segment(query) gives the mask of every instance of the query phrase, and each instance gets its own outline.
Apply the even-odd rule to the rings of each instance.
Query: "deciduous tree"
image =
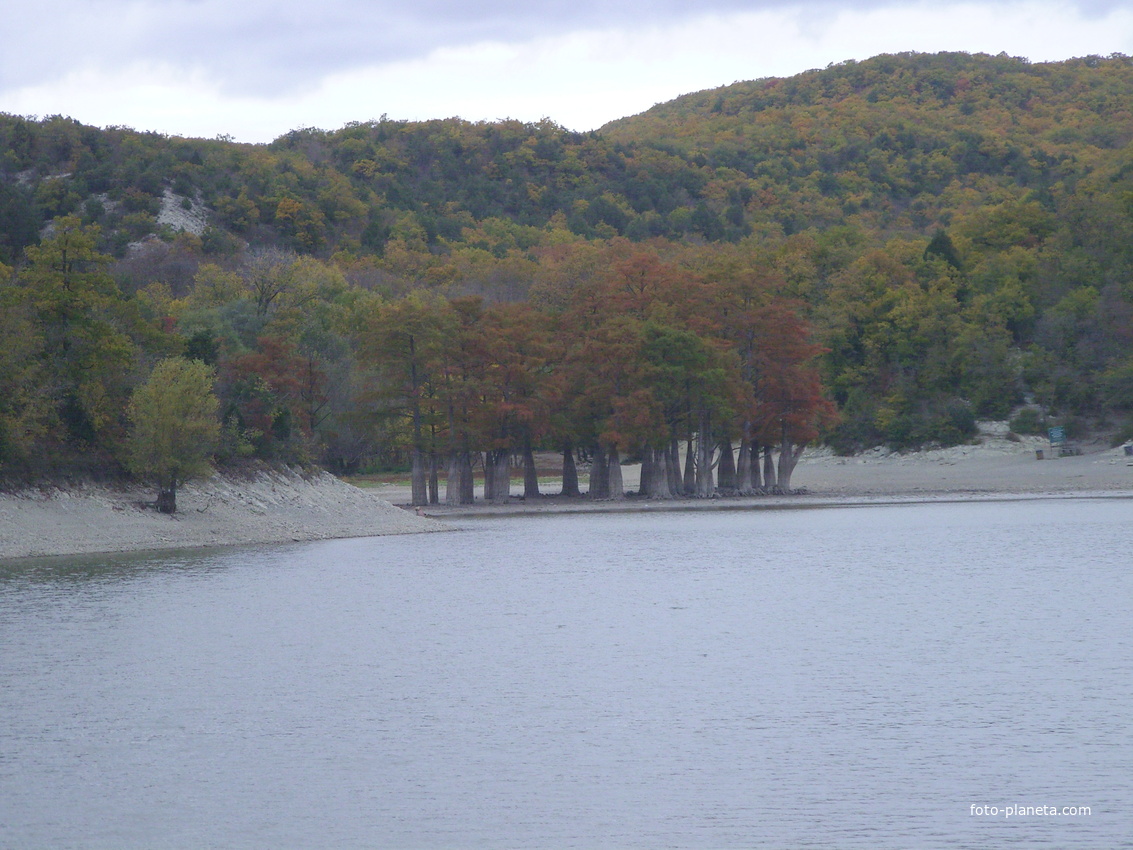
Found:
[[[177,488],[186,481],[207,474],[210,468],[209,460],[219,435],[219,424],[216,416],[218,401],[212,390],[214,377],[212,369],[203,363],[182,358],[169,358],[159,363],[147,381],[135,390],[129,405],[129,415],[132,425],[129,447],[129,466],[136,475],[157,485],[157,510],[170,514],[176,511]]]

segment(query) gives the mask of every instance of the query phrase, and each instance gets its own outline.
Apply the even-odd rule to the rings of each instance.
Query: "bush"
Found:
[[[1105,402],[1111,407],[1118,410],[1133,410],[1133,358],[1119,365],[1112,367],[1102,375],[1102,391]]]
[[[943,447],[961,444],[973,438],[978,430],[974,413],[969,405],[958,399],[932,405],[920,410],[907,412],[894,417],[888,421],[883,434],[886,444],[896,450],[917,449],[929,444],[937,444]]]
[[[1117,432],[1116,432],[1111,441],[1111,446],[1116,447],[1133,441],[1133,421],[1129,422]]]
[[[1032,408],[1025,408],[1009,421],[1009,426],[1011,431],[1017,434],[1028,435],[1040,435],[1045,434],[1045,428],[1038,411]]]
[[[875,420],[877,402],[861,389],[851,391],[842,407],[840,421],[823,436],[823,442],[834,450],[837,455],[847,456],[883,443],[884,437],[876,425]]]
[[[1076,416],[1070,416],[1065,418],[1061,424],[1063,425],[1067,439],[1081,439],[1087,437],[1090,431],[1090,424],[1085,418]]]

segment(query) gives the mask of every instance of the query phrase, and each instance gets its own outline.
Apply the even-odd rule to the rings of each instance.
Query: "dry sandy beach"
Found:
[[[837,457],[825,450],[805,455],[794,476],[794,485],[828,495],[917,497],[923,495],[1049,495],[1123,491],[1133,493],[1133,457],[1127,457],[1122,447],[1110,448],[1107,444],[1081,445],[1082,455],[1054,458],[1046,438],[1026,437],[1017,442],[998,436],[986,436],[980,444],[904,454],[875,450],[853,458]],[[1042,450],[1045,459],[1037,460],[1036,450]]]
[[[425,508],[426,518],[397,506],[409,502],[408,486],[390,484],[360,490],[326,473],[306,475],[291,471],[261,472],[243,479],[221,476],[186,486],[178,495],[178,513],[171,518],[152,511],[153,493],[147,489],[88,486],[34,490],[0,496],[0,560],[36,556],[280,542],[445,530],[451,527],[443,519],[523,513],[616,511],[621,510],[693,510],[745,506],[750,508],[911,501],[1086,495],[1133,496],[1133,457],[1103,444],[1081,446],[1082,455],[1052,459],[1048,441],[1036,437],[1008,439],[1004,429],[987,428],[979,444],[904,454],[877,449],[855,457],[838,457],[824,449],[807,451],[795,471],[793,485],[807,492],[800,495],[665,501],[632,498],[617,502],[549,497],[532,501],[513,497],[505,503],[452,507],[441,505]],[[622,470],[627,491],[637,490],[640,468],[629,464]],[[547,493],[557,493],[557,483],[544,487]],[[1041,448],[1046,459],[1036,459]]]
[[[208,480],[187,485],[178,493],[178,512],[171,517],[153,511],[154,493],[146,488],[117,488],[90,485],[66,489],[51,488],[0,496],[0,560],[36,556],[286,542],[329,538],[382,535],[444,530],[444,525],[396,508],[373,493],[348,485],[326,472],[306,476],[286,469],[240,478],[217,475]]]

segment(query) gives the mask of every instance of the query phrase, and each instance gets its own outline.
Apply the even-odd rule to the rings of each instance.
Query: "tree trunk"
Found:
[[[604,499],[609,497],[608,464],[605,448],[600,445],[595,448],[592,456],[589,480],[589,498],[594,499]]]
[[[654,457],[654,450],[647,444],[642,450],[642,459],[638,491],[638,495],[644,497],[649,497],[653,495],[653,479],[655,462]]]
[[[666,470],[670,492],[672,496],[678,497],[684,494],[680,472],[680,464],[679,445],[678,441],[674,437],[669,445]]]
[[[490,451],[484,457],[483,463],[484,475],[483,496],[484,500],[490,502],[495,500],[496,496],[496,482],[494,474],[494,464]]]
[[[449,505],[456,505],[460,504],[460,464],[458,453],[454,451],[449,454],[447,461],[446,488],[445,502]]]
[[[653,455],[651,490],[651,497],[661,499],[669,499],[673,496],[670,486],[670,479],[667,449],[655,449]]]
[[[751,441],[745,437],[741,439],[737,469],[737,490],[742,495],[751,495],[754,491],[752,480]]]
[[[751,440],[751,465],[752,487],[752,492],[759,492],[763,490],[762,478],[760,470],[760,443],[756,440]]]
[[[497,449],[486,454],[485,478],[486,482],[490,478],[492,482],[492,499],[498,501],[507,501],[510,496],[510,480],[511,454],[509,449]]]
[[[692,432],[690,431],[687,438],[686,447],[686,454],[682,485],[681,489],[683,494],[687,495],[695,493],[697,484],[695,454],[694,456],[695,447],[694,438]]]
[[[433,505],[438,504],[439,500],[438,461],[437,454],[433,451],[429,451],[429,458],[428,496],[429,504]]]
[[[158,512],[171,515],[176,512],[176,492],[177,486],[176,481],[172,481],[166,486],[159,485],[156,504]]]
[[[763,445],[763,457],[764,461],[763,472],[763,486],[766,492],[777,492],[777,482],[775,468],[772,456],[772,447],[769,445]]]
[[[422,448],[422,420],[419,399],[419,382],[417,370],[416,341],[414,335],[409,334],[410,353],[413,443],[411,455],[411,504],[419,507],[428,503],[426,472]]]
[[[529,439],[526,438],[523,449],[524,477],[524,498],[537,498],[541,496],[538,480],[538,473],[532,447]]]
[[[610,499],[621,500],[625,498],[622,472],[620,462],[619,454],[616,446],[612,446],[609,451],[607,463],[608,477],[607,494]]]
[[[733,495],[737,492],[737,480],[734,453],[730,439],[724,437],[719,444],[720,456],[717,486],[720,492]]]
[[[428,498],[425,459],[420,447],[414,446],[411,452],[411,505],[420,506],[428,503]]]
[[[711,497],[714,493],[715,489],[713,477],[713,468],[712,457],[714,446],[710,436],[710,423],[705,415],[701,420],[701,425],[697,443],[696,496],[702,498]]]
[[[777,485],[780,490],[785,493],[790,492],[791,478],[794,470],[806,446],[805,442],[796,446],[784,435],[780,448]]]
[[[497,461],[496,468],[496,480],[497,498],[505,501],[510,498],[512,456],[510,450],[504,450]]]
[[[446,504],[451,505],[471,504],[473,499],[471,466],[468,453],[454,451],[449,457],[446,487]]]
[[[471,453],[467,451],[463,451],[460,455],[460,471],[459,475],[460,479],[460,504],[474,504],[474,477],[472,464]]]
[[[563,448],[562,487],[561,496],[576,497],[581,496],[579,488],[577,470],[574,458],[573,444],[567,442]]]

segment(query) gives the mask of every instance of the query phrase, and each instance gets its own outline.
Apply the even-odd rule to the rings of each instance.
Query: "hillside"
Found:
[[[773,237],[843,223],[883,232],[930,232],[959,213],[1027,191],[1049,206],[1125,148],[1133,136],[1133,64],[1124,57],[1035,64],[1005,57],[911,54],[847,63],[785,79],[768,79],[687,95],[589,134],[575,134],[550,123],[379,120],[331,131],[298,129],[265,146],[165,137],[117,128],[98,130],[58,117],[35,122],[7,115],[0,120],[4,196],[1,201],[8,244],[0,258],[10,264],[44,220],[75,210],[117,232],[113,247],[120,253],[129,240],[160,230],[159,213],[166,190],[209,207],[220,250],[227,235],[326,255],[345,245],[354,252],[381,254],[391,239],[420,240],[430,247],[466,243],[494,250],[534,242],[556,216],[572,232],[584,237],[679,238],[734,241],[751,232]],[[513,225],[505,240],[483,225],[494,218]]]
[[[695,162],[719,176],[736,172],[751,181],[747,188],[768,193],[768,205],[779,214],[760,218],[780,224],[787,233],[809,227],[853,223],[872,229],[916,232],[947,223],[956,215],[986,203],[990,196],[1028,191],[1046,204],[1128,145],[1133,136],[1133,65],[1126,57],[1080,59],[1059,63],[1032,64],[1016,58],[953,54],[881,56],[864,62],[849,62],[789,78],[745,82],[685,96],[601,128],[602,136],[616,143],[649,145]]]
[[[0,391],[0,464],[24,465],[48,444],[113,463],[126,433],[125,399],[161,357],[184,353],[217,366],[222,407],[251,437],[230,440],[229,453],[277,459],[314,459],[349,469],[406,454],[405,408],[362,400],[383,365],[365,343],[372,316],[408,297],[438,298],[461,314],[461,296],[480,296],[487,305],[527,303],[565,340],[593,332],[579,322],[588,287],[616,294],[630,268],[647,269],[656,294],[634,316],[741,357],[741,330],[730,324],[725,291],[806,323],[822,351],[814,363],[841,420],[820,417],[826,439],[843,450],[883,443],[899,447],[966,439],[978,417],[1002,418],[1030,403],[1019,428],[1041,428],[1051,418],[1074,429],[1088,417],[1122,425],[1133,405],[1133,60],[1120,56],[1040,64],[1001,56],[901,54],[690,94],[583,135],[551,123],[377,120],[333,130],[299,129],[263,146],[85,126],[60,115],[37,120],[0,114],[0,264],[4,264]],[[66,309],[42,295],[59,270],[61,231],[78,237],[89,293]],[[322,402],[267,364],[282,356],[331,382]],[[645,417],[632,427],[587,424],[575,437],[617,435],[632,452],[641,447]],[[92,361],[110,372],[91,383]]]

